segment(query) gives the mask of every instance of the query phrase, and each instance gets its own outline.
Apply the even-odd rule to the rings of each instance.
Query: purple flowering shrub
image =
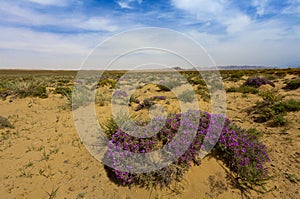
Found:
[[[269,161],[266,148],[259,140],[257,135],[248,131],[243,130],[234,124],[228,119],[220,115],[212,115],[208,113],[194,110],[186,113],[181,113],[167,118],[162,129],[159,130],[154,136],[146,138],[140,138],[134,137],[124,132],[115,125],[115,131],[110,131],[110,139],[108,149],[104,157],[114,168],[107,167],[119,184],[132,186],[135,185],[150,187],[155,186],[167,186],[174,180],[181,180],[185,172],[191,167],[192,163],[198,165],[201,163],[199,155],[200,151],[215,144],[213,140],[217,142],[213,150],[218,151],[219,156],[237,176],[240,179],[249,184],[258,184],[267,178],[267,170],[265,163]],[[135,169],[141,167],[146,164],[150,165],[156,162],[141,162],[138,155],[133,160],[128,156],[129,152],[136,153],[143,155],[163,148],[166,151],[172,152],[174,157],[178,157],[170,164],[163,168],[154,171],[141,173],[129,172],[133,170],[133,164]],[[215,130],[219,128],[221,131],[220,136],[209,133],[211,129]],[[162,162],[171,160],[169,156],[165,156]],[[153,130],[153,125],[147,124],[145,127]],[[207,141],[203,140],[207,135],[212,138]],[[126,167],[127,171],[121,171],[120,166]],[[221,130],[222,120],[224,124]],[[156,118],[159,120],[164,118]],[[199,118],[198,122],[196,118]],[[179,131],[184,133],[178,133]]]
[[[166,97],[164,96],[155,96],[151,97],[151,100],[166,100]]]
[[[118,104],[126,104],[128,101],[128,93],[127,95],[126,91],[120,90],[115,90],[112,95],[112,102]]]
[[[229,128],[227,132],[223,130],[217,145],[218,150],[222,153],[221,157],[231,169],[233,171],[237,174],[237,177],[248,183],[253,184],[259,184],[267,178],[267,174],[268,170],[264,163],[271,161],[268,157],[266,147],[259,140],[257,135],[253,134],[249,131],[246,131],[238,127],[234,124],[231,124],[224,128]]]
[[[264,78],[258,77],[251,77],[249,78],[248,78],[244,84],[244,86],[250,86],[258,88],[259,87],[262,85],[264,85],[268,84],[272,86],[273,87],[275,86],[274,83],[267,79],[268,78],[262,77]]]

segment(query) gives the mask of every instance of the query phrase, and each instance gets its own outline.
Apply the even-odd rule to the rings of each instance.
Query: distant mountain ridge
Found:
[[[215,67],[219,70],[250,70],[267,69],[278,69],[287,68],[289,67],[275,66],[264,66],[244,65],[231,65],[227,66],[217,66]],[[213,70],[216,68],[214,67],[196,67],[197,70]],[[182,69],[179,67],[175,67],[172,69],[179,70],[195,70],[193,69]],[[295,66],[297,67],[290,67],[293,68],[300,68],[300,66]]]

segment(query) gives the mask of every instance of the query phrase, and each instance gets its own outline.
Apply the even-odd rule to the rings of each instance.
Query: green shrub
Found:
[[[137,96],[133,95],[131,95],[129,101],[130,105],[131,103],[135,103],[139,104],[140,102],[140,101]]]
[[[67,97],[72,95],[72,89],[68,87],[60,86],[58,87],[56,87],[54,91],[54,94],[61,94],[63,96]]]
[[[118,128],[122,127],[123,124],[131,119],[130,115],[125,114],[121,113],[114,119],[114,117],[112,116],[107,120],[104,122],[100,124],[102,128],[103,129],[105,134],[107,135],[110,140],[111,138],[111,136],[116,132]]]
[[[82,105],[84,105],[92,101],[92,97],[90,93],[87,89],[82,86],[79,85],[75,88],[77,89],[73,89],[68,87],[60,87],[62,86],[57,87],[54,91],[55,94],[60,94],[64,97],[66,97],[69,103],[68,105],[71,107],[71,106],[75,109]]]
[[[194,91],[190,90],[186,90],[178,96],[178,99],[183,102],[193,102],[196,97]]]
[[[104,95],[104,93],[97,93],[96,96],[96,104],[98,104],[100,106],[105,106],[107,99]]]
[[[113,79],[101,79],[98,83],[98,85],[99,87],[108,86],[112,89],[113,88],[115,88],[117,81]]]
[[[268,91],[267,92],[263,92],[259,94],[263,99],[263,101],[259,101],[257,102],[255,107],[254,108],[259,115],[261,116],[260,121],[265,122],[271,120],[271,124],[274,126],[282,126],[287,124],[288,122],[284,116],[289,112],[295,111],[299,111],[300,109],[300,101],[295,99],[283,100],[283,96],[279,94],[276,94],[276,92]]]
[[[13,125],[9,122],[7,118],[0,116],[0,129],[7,128],[14,128]]]
[[[197,76],[189,79],[189,83],[195,85],[199,85],[206,86],[206,84],[205,79],[204,81],[201,77]]]
[[[37,97],[43,98],[47,98],[48,96],[47,91],[45,86],[40,86],[38,87],[33,91],[32,96]]]
[[[170,80],[172,81],[164,81],[157,85],[160,90],[165,91],[169,91],[174,88],[180,86],[181,84],[180,82],[175,80]]]
[[[16,95],[21,98],[30,97],[28,96],[34,97],[47,98],[48,96],[46,89],[45,83],[42,81],[40,81],[32,79],[28,79],[24,80],[16,80],[11,82],[7,82],[5,85],[5,91],[13,95]]]
[[[287,83],[285,89],[292,90],[298,89],[300,86],[300,78],[298,78],[293,80],[292,80],[288,82]]]
[[[226,89],[225,88],[226,92],[238,92],[239,88],[240,87],[231,87]]]
[[[258,92],[257,88],[249,86],[245,86],[243,85],[239,87],[231,87],[227,89],[226,88],[226,92],[237,92],[245,94],[249,93],[253,94],[257,94],[259,91]]]
[[[210,96],[209,91],[206,85],[204,88],[204,86],[198,85],[198,89],[194,92],[198,94],[199,94],[204,101],[208,102],[210,100]]]
[[[258,93],[258,90],[255,88],[250,86],[241,86],[238,91],[241,93],[245,93],[243,94],[247,93],[256,94]]]
[[[262,97],[265,103],[270,103],[270,104],[281,101],[283,98],[283,96],[279,94],[278,94],[274,91],[263,91],[265,92],[260,92],[259,95],[260,96]]]
[[[68,99],[70,104],[72,105],[73,109],[75,109],[81,106],[84,106],[93,101],[92,96],[89,90],[86,88],[80,86],[78,87],[72,91],[72,95],[71,96],[67,96]]]
[[[229,78],[228,80],[231,81],[236,82],[240,80],[241,80],[241,79],[244,75],[244,73],[240,72],[235,72],[232,74],[228,74]]]
[[[290,112],[293,111],[299,111],[300,109],[300,101],[298,100],[290,99],[286,101],[285,100],[285,105],[284,103],[286,111]]]
[[[245,132],[251,136],[262,137],[263,133],[262,135],[262,132],[259,131],[255,128],[250,128],[245,131]]]
[[[272,125],[275,126],[283,126],[287,124],[287,119],[283,116],[285,115],[279,114],[281,115],[277,115],[273,118]]]

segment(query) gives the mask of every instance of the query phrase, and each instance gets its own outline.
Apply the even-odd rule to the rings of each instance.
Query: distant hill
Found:
[[[255,70],[260,69],[277,69],[281,67],[277,67],[263,66],[250,66],[246,65],[240,66],[233,65],[231,66],[217,66],[217,69],[220,70],[247,70],[251,69]],[[197,67],[197,70],[211,70],[215,68],[216,67]],[[189,70],[191,69],[186,69]]]

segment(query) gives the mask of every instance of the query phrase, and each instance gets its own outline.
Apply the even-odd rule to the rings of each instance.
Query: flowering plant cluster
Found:
[[[116,127],[115,132],[110,137],[109,146],[104,158],[114,167],[110,169],[119,183],[124,185],[155,186],[167,186],[174,180],[180,180],[184,173],[191,167],[192,163],[199,165],[201,163],[200,158],[200,151],[207,150],[215,145],[214,150],[220,153],[222,159],[237,176],[245,182],[252,184],[256,184],[267,178],[267,169],[264,164],[270,160],[265,147],[259,140],[257,136],[246,131],[233,124],[230,120],[220,115],[212,115],[208,113],[196,110],[185,113],[181,113],[166,119],[162,117],[155,119],[159,121],[165,120],[164,126],[159,129],[155,129],[154,125],[148,124],[145,127],[158,132],[154,136],[146,138],[138,138],[130,135]],[[125,152],[146,154],[163,148],[166,153],[171,153],[174,159],[173,163],[161,169],[155,171],[140,173],[130,172],[135,168],[142,166],[156,164],[155,161],[145,163],[138,161],[141,159],[134,159],[130,158],[130,154]],[[169,161],[173,158],[167,155],[162,157],[161,162]],[[122,171],[121,167],[127,169],[127,171]],[[216,132],[221,129],[220,135]]]
[[[248,78],[244,84],[246,86],[251,86],[256,87],[256,88],[261,86],[262,85],[268,84],[272,86],[273,87],[275,86],[273,82],[272,82],[266,78],[255,77],[251,77],[249,78]]]
[[[149,99],[153,100],[166,100],[166,97],[164,96],[154,96]]]

